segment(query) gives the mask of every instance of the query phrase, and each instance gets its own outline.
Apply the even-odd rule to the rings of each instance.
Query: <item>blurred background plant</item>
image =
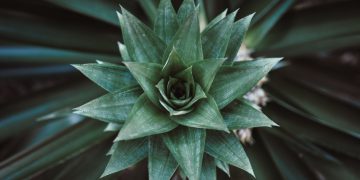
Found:
[[[2,0],[0,10],[0,179],[97,179],[103,171],[108,160],[106,154],[111,145],[114,134],[110,132],[104,132],[104,124],[71,113],[73,108],[105,93],[68,64],[94,62],[98,60],[119,63],[121,59],[116,43],[122,41],[120,28],[115,11],[120,9],[119,4],[128,9],[144,21],[152,23],[158,0],[41,0],[35,1],[13,0]],[[259,180],[268,179],[360,179],[360,50],[360,1],[354,0],[198,0],[202,10],[202,23],[227,9],[231,11],[240,8],[238,18],[256,12],[242,48],[241,56],[259,57],[264,56],[271,57],[278,56],[285,57],[285,61],[274,69],[263,86],[270,101],[261,109],[281,128],[265,128],[241,131],[240,136],[253,140],[252,145],[247,144],[246,149],[256,175]],[[128,170],[115,174],[104,179],[147,179],[146,161]],[[241,171],[231,168],[231,179],[254,179]],[[228,179],[227,175],[219,171],[217,179]],[[174,4],[179,5],[181,0],[173,0]]]

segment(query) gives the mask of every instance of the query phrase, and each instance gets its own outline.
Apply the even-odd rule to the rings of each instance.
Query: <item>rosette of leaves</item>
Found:
[[[268,127],[277,125],[241,97],[263,78],[281,58],[266,58],[240,62],[234,62],[235,58],[251,19],[251,15],[235,21],[236,11],[227,15],[225,11],[209,23],[203,31],[200,30],[199,15],[199,9],[192,0],[185,0],[176,13],[170,1],[162,0],[158,8],[153,30],[144,24],[123,7],[118,15],[125,44],[119,44],[124,66],[101,62],[92,64],[73,65],[89,78],[109,92],[109,93],[75,109],[77,113],[110,123],[106,129],[119,132],[109,153],[111,158],[102,176],[106,176],[125,169],[148,157],[149,178],[155,180],[170,179],[177,169],[189,179],[216,179],[216,166],[229,174],[229,164],[242,169],[253,175],[253,170],[242,146],[231,130],[256,127]]]

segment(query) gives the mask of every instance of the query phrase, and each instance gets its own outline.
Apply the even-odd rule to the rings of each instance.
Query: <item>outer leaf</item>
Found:
[[[234,134],[229,134],[221,132],[209,131],[208,132],[206,140],[206,144],[205,151],[209,154],[215,158],[223,161],[230,164],[242,169],[254,176],[254,174],[251,165],[247,156],[242,146],[239,141],[235,136]]]
[[[109,123],[104,130],[104,132],[117,132],[121,129],[122,125],[122,124],[113,123]]]
[[[292,6],[296,1],[294,0],[288,0],[284,1],[277,1],[276,3],[264,8],[269,10],[269,12],[261,19],[256,23],[252,25],[250,30],[246,39],[246,43],[249,47],[253,48],[257,46],[257,45],[266,35],[281,18]]]
[[[226,123],[228,128],[232,130],[236,129],[240,129],[258,127],[265,127],[278,126],[277,124],[272,121],[264,114],[251,105],[251,103],[243,99],[239,100],[236,100],[232,103],[230,104],[221,111],[225,122]]]
[[[225,58],[220,58],[222,59],[205,59],[204,61],[200,61],[193,64],[192,63],[193,69],[193,74],[195,79],[197,83],[199,83],[206,93],[210,88],[212,83],[218,71],[225,60]]]
[[[125,169],[135,164],[145,158],[148,154],[148,139],[146,138],[141,138],[143,139],[139,139],[128,141],[124,141],[118,142],[117,146],[111,157],[109,162],[104,172],[101,177],[103,177]]]
[[[178,21],[180,25],[184,23],[185,23],[185,22],[190,15],[195,11],[195,5],[194,0],[183,0],[183,2],[180,7],[178,11],[178,16],[177,14]]]
[[[119,42],[118,41],[118,45],[121,56],[124,62],[125,61],[131,61],[131,59],[128,53],[127,49],[125,45]]]
[[[187,19],[184,24],[182,24],[177,32],[174,37],[173,40],[167,48],[164,54],[163,58],[163,62],[165,62],[173,48],[174,46],[178,52],[179,55],[182,59],[186,65],[192,64],[191,63],[191,62],[203,59],[203,56],[200,35],[200,31],[198,15],[198,10],[196,10],[192,12],[192,13]]]
[[[133,80],[135,80],[129,72],[126,67],[106,64],[102,64],[92,63],[90,64],[86,64],[76,65],[72,65],[79,70],[87,77],[103,88],[110,92],[113,92],[121,89],[127,87],[132,86],[138,84]]]
[[[230,177],[230,172],[229,165],[226,163],[220,160],[216,159],[215,158],[215,162],[216,166],[224,172]]]
[[[251,21],[254,15],[254,13],[252,14],[247,16],[235,22],[232,26],[231,36],[229,42],[226,52],[227,62],[231,62],[234,61],[241,46],[243,40],[247,31]]]
[[[237,12],[237,10],[215,24],[210,28],[205,30],[201,35],[202,44],[204,56],[204,58],[223,58],[225,55],[228,44],[231,34],[233,22]]]
[[[245,61],[237,63],[233,66],[223,66],[219,71],[210,89],[209,93],[213,96],[219,107],[221,109],[231,102],[236,98],[242,96],[250,90],[260,80],[266,75],[277,62],[281,60],[281,58],[268,58],[264,59],[260,59],[251,61]]]
[[[17,45],[15,46],[6,46],[2,45],[0,49],[0,62],[3,63],[11,62],[14,63],[26,63],[30,62],[34,64],[42,63],[47,64],[53,63],[57,64],[82,63],[90,63],[94,62],[94,59],[101,59],[108,62],[119,62],[120,58],[116,56],[112,55],[101,54],[80,52],[78,51],[72,51],[61,49],[57,49],[45,47],[31,46],[27,45],[27,46],[22,45],[22,46]]]
[[[157,16],[155,21],[154,30],[157,35],[168,45],[171,41],[177,30],[179,25],[178,26],[177,16],[175,11],[170,0],[161,0],[157,11]]]
[[[205,155],[204,158],[202,167],[201,178],[199,179],[204,180],[216,180],[216,166],[214,158],[210,157],[209,155]]]
[[[162,139],[156,136],[155,136],[148,138],[150,139],[149,144],[149,157],[148,161],[149,165],[148,164],[149,172],[149,179],[152,180],[168,180],[171,178],[175,171],[178,166],[178,164],[169,151],[163,142]]]
[[[170,120],[166,113],[163,112],[151,103],[151,101],[147,98],[145,94],[142,94],[137,101],[132,109],[128,119],[125,123],[118,136],[114,141],[122,140],[126,140],[138,138],[156,134],[164,133],[169,131],[173,129],[178,126],[176,123]]]
[[[200,178],[202,163],[204,149],[205,143],[205,138],[206,134],[205,130],[186,127],[179,127],[179,128],[163,135],[162,137],[166,145],[170,151],[173,156],[179,164],[184,173],[188,176],[190,180],[199,180]]]
[[[155,105],[159,105],[159,93],[155,85],[160,81],[161,77],[161,66],[157,64],[149,63],[126,62],[125,62],[123,63],[127,66],[131,73],[138,82],[148,97]]]
[[[118,24],[115,14],[113,13],[116,9],[116,2],[112,1],[92,0],[93,1],[85,0],[46,0],[48,1],[68,9],[96,18],[103,21],[111,24],[117,26]]]
[[[148,18],[151,22],[152,24],[155,20],[157,12],[156,9],[156,5],[154,1],[155,0],[138,0],[137,2],[139,3],[144,11]]]
[[[140,87],[130,87],[132,88],[127,88],[107,94],[103,96],[89,102],[75,109],[75,113],[86,116],[101,120],[107,122],[117,123],[117,124],[125,122],[131,109],[140,95],[141,95],[142,91]]]
[[[210,95],[206,99],[199,101],[199,103],[193,111],[187,114],[179,116],[175,116],[169,117],[173,120],[182,125],[191,127],[200,128],[212,129],[219,130],[223,130],[228,132],[228,130],[219,111],[215,101],[214,100]]]
[[[161,59],[163,52],[165,48],[165,45],[159,37],[150,29],[134,16],[127,11],[122,7],[123,16],[119,12],[118,14],[120,21],[124,41],[128,51],[129,55],[133,61],[142,62],[146,62],[161,63]]]
[[[221,20],[225,18],[228,10],[227,9],[225,10],[220,14],[212,20],[211,21],[206,27],[204,30],[204,31],[208,31],[210,29]]]

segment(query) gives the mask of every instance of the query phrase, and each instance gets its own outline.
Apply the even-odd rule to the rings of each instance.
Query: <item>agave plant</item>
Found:
[[[121,4],[143,22],[153,28],[157,16],[159,0],[44,0],[38,1],[2,0],[0,11],[0,179],[98,179],[104,171],[111,157],[106,155],[121,128],[115,124],[106,123],[72,113],[72,109],[95,98],[108,93],[90,81],[69,64],[95,63],[94,59],[100,59],[99,63],[110,62],[121,66],[134,84],[138,84],[121,61],[129,62],[119,56],[116,41],[126,42],[121,37],[121,30],[116,12]],[[227,9],[231,12],[239,8],[235,22],[239,19],[255,12],[244,40],[242,49],[238,55],[249,55],[254,58],[269,57],[286,57],[270,73],[268,77],[269,81],[262,87],[271,101],[261,108],[263,112],[281,127],[240,129],[254,140],[253,144],[243,145],[257,179],[360,179],[358,168],[360,147],[359,134],[359,70],[360,20],[359,1],[355,0],[308,1],[290,0],[277,1],[271,0],[232,0],[214,1],[194,0],[199,5],[200,29],[203,30],[210,19],[216,18],[218,14]],[[148,161],[145,159],[130,168],[107,176],[101,179],[148,179]],[[231,173],[231,178],[217,168],[217,179],[255,179],[249,173],[216,160],[215,164],[227,172],[228,166]],[[172,0],[175,9],[178,13],[181,0]],[[220,109],[225,123],[229,115],[224,111],[227,107]],[[225,61],[216,74],[220,74],[221,69],[232,64]],[[203,170],[213,166],[211,161],[202,166]],[[204,162],[213,157],[205,151]],[[179,175],[185,174],[179,170],[174,179],[178,179]],[[212,132],[230,134],[223,131],[207,130]],[[174,47],[178,54],[182,51]],[[238,98],[231,105],[239,102]],[[165,113],[169,112],[161,106]],[[143,91],[139,85],[139,92]],[[230,58],[226,53],[224,57]]]
[[[226,11],[216,17],[201,33],[199,19],[199,10],[193,0],[185,0],[176,13],[170,0],[162,0],[159,5],[153,31],[124,8],[118,13],[125,45],[118,43],[126,67],[108,63],[73,65],[87,77],[109,92],[105,95],[77,108],[76,113],[100,120],[109,123],[108,128],[120,130],[109,153],[111,158],[102,176],[106,176],[128,168],[148,156],[149,179],[170,179],[178,167],[190,179],[216,179],[216,165],[228,173],[228,164],[238,167],[253,175],[253,170],[242,146],[234,134],[229,131],[243,128],[262,127],[269,127],[277,125],[241,97],[261,80],[281,58],[264,58],[251,61],[234,62],[253,14],[234,22],[237,11],[226,15]]]

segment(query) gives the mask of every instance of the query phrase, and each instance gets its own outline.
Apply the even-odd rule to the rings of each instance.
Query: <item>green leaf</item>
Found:
[[[190,102],[188,102],[186,106],[185,106],[180,109],[185,109],[189,108],[195,104],[193,103],[195,103],[202,99],[207,97],[205,93],[200,86],[201,85],[195,84],[195,93],[193,98],[192,96],[192,100],[191,98]]]
[[[220,58],[222,59],[206,59],[202,61],[199,61],[193,64],[192,63],[193,68],[193,72],[194,78],[195,79],[197,83],[199,83],[205,92],[207,92],[210,88],[215,77],[222,64],[223,64],[226,59],[224,58]]]
[[[205,154],[202,166],[201,178],[199,179],[204,180],[216,180],[216,166],[214,158],[210,157],[210,156]]]
[[[175,122],[171,121],[166,113],[163,112],[151,103],[151,101],[147,98],[145,94],[141,95],[131,111],[128,119],[125,123],[118,136],[114,141],[134,139],[151,135],[164,133],[169,131],[173,129],[178,126]]]
[[[133,140],[127,141],[122,141],[118,142],[117,146],[110,159],[108,165],[107,165],[105,170],[101,177],[104,177],[111,174],[118,172],[127,168],[135,164],[148,156],[148,139],[146,138],[142,138],[140,139]]]
[[[46,0],[48,1],[63,7],[95,18],[111,24],[117,26],[118,22],[115,14],[113,13],[116,9],[116,7],[117,3],[113,1],[93,0],[92,1],[86,0]]]
[[[109,123],[104,130],[104,132],[116,132],[120,131],[120,130],[122,126],[122,124],[114,123]]]
[[[235,136],[234,134],[229,134],[221,132],[212,131],[208,131],[206,141],[205,151],[209,154],[215,158],[223,161],[244,170],[250,174],[254,176],[254,174],[251,165],[247,156],[242,146],[239,141]]]
[[[127,69],[126,67],[122,66],[103,64],[92,63],[90,64],[81,64],[73,65],[74,67],[80,71],[87,77],[100,86],[106,90],[110,92],[113,92],[121,89],[127,87],[132,86],[137,84],[135,80]]]
[[[125,62],[123,63],[127,66],[131,73],[140,85],[144,91],[145,93],[152,102],[154,104],[159,106],[160,108],[159,101],[159,93],[156,87],[155,86],[161,79],[161,65],[156,64],[152,63],[147,63],[129,62]]]
[[[173,49],[175,47],[179,55],[185,64],[188,65],[195,61],[201,60],[203,59],[203,55],[202,51],[200,31],[198,15],[198,10],[194,10],[184,24],[181,25],[174,37],[172,41],[169,45],[165,51],[163,58],[164,63]]]
[[[102,141],[108,139],[112,134],[103,132],[104,124],[95,121],[87,120],[71,127],[63,132],[58,133],[44,141],[27,149],[12,157],[1,163],[0,179],[25,179],[35,174],[33,172],[42,172],[48,167],[56,165],[73,156],[77,155],[81,152],[90,148]]]
[[[157,16],[155,20],[154,31],[166,44],[169,44],[177,31],[179,26],[176,15],[176,13],[172,5],[171,1],[167,0],[161,0],[157,11]]]
[[[162,69],[162,73],[163,77],[165,77],[176,74],[185,69],[186,69],[186,66],[177,52],[175,48],[173,48],[169,55],[169,56],[166,61],[163,68]]]
[[[191,72],[193,72],[192,69],[193,69],[191,65],[190,67],[189,67],[186,69],[176,74],[175,73],[175,78],[177,78],[183,81],[190,83],[192,85],[194,85],[195,84],[194,79],[193,73]]]
[[[105,95],[91,101],[81,106],[74,109],[76,114],[78,114],[97,119],[107,122],[112,123],[117,123],[117,124],[125,122],[131,109],[140,95],[141,95],[142,91],[140,87],[131,87],[129,88],[125,88]]]
[[[57,64],[62,63],[60,64],[81,63],[92,63],[96,59],[101,59],[108,62],[118,62],[122,59],[114,55],[101,54],[95,53],[89,53],[77,51],[73,51],[61,49],[49,48],[48,47],[16,45],[17,46],[0,46],[0,62],[3,63],[11,62],[14,63],[27,63],[31,62],[33,64]]]
[[[228,132],[229,132],[223,119],[214,100],[210,95],[206,99],[199,101],[199,103],[193,111],[187,114],[179,116],[175,116],[169,117],[173,120],[182,125],[197,128],[204,128],[209,129],[222,130]]]
[[[0,133],[0,140],[2,140],[20,133],[31,129],[36,125],[40,125],[46,122],[36,122],[36,119],[40,118],[65,108],[73,108],[78,106],[90,100],[95,97],[99,96],[105,92],[93,83],[89,82],[76,82],[73,84],[68,84],[66,87],[61,84],[55,87],[54,85],[55,89],[45,90],[40,93],[36,94],[31,93],[26,96],[22,97],[22,100],[6,106],[1,108]]]
[[[288,0],[284,1],[279,1],[275,3],[277,4],[272,4],[273,8],[269,6],[264,8],[269,10],[269,11],[265,16],[256,23],[252,25],[247,36],[245,40],[247,45],[252,48],[256,47],[259,42],[261,42],[261,41],[279,20],[292,6],[296,1],[294,0]]]
[[[206,27],[204,30],[204,31],[208,31],[210,29],[221,20],[225,18],[228,10],[227,9],[225,10],[220,14],[212,20],[210,22]]]
[[[357,7],[359,6],[358,2],[352,1],[339,1],[337,2],[324,4],[320,6],[314,6],[310,8],[305,8],[282,18],[280,20],[269,33],[272,36],[265,36],[263,40],[255,47],[257,55],[266,55],[297,56],[311,53],[322,52],[342,48],[353,46],[358,46],[360,43],[360,37],[358,33],[360,29],[360,24],[358,23],[360,19],[360,12]],[[288,26],[290,22],[292,25]]]
[[[151,22],[154,22],[157,15],[156,6],[154,0],[139,0],[136,2],[140,2],[139,3],[147,16]],[[127,1],[126,3],[128,3]]]
[[[235,60],[236,57],[241,46],[243,40],[247,31],[251,21],[255,13],[252,14],[247,16],[235,22],[232,26],[231,36],[230,38],[226,52],[227,62],[231,62]]]
[[[275,90],[288,100],[305,111],[304,116],[309,117],[309,119],[322,124],[328,126],[356,137],[359,137],[360,133],[360,121],[358,121],[360,114],[358,108],[349,106],[345,106],[337,100],[327,96],[321,92],[323,91],[318,92],[313,89],[304,86],[295,81],[296,77],[292,77],[294,80],[288,79],[284,79],[284,77],[277,74],[274,74],[273,78],[277,81],[272,82],[270,87]],[[289,75],[290,77],[294,75]]]
[[[297,180],[308,179],[313,176],[313,175],[305,165],[302,161],[302,159],[298,158],[297,153],[296,154],[289,149],[286,145],[282,139],[274,138],[271,134],[260,131],[259,133],[261,138],[262,139],[263,139],[264,144],[275,164],[278,168],[280,172],[285,179],[293,179]]]
[[[232,130],[259,127],[265,127],[278,126],[277,124],[272,121],[264,114],[259,110],[255,108],[252,104],[244,99],[239,99],[241,100],[236,100],[224,108],[221,112],[223,116],[224,120],[227,125],[228,128]]]
[[[231,35],[232,27],[237,11],[235,11],[215,24],[210,28],[207,29],[202,32],[201,37],[202,44],[204,56],[204,58],[223,58],[225,55],[229,40]]]
[[[229,165],[226,163],[220,160],[216,159],[215,158],[215,162],[216,166],[230,177],[230,172]]]
[[[181,168],[190,180],[198,180],[200,179],[202,163],[205,141],[206,132],[202,129],[191,128],[187,127],[180,127],[168,133],[162,135],[163,140],[173,156],[179,164]]]
[[[54,14],[46,14],[46,12],[40,10],[42,9],[48,9],[48,6],[42,7],[39,1],[40,6],[34,6],[33,10],[25,4],[27,10],[22,13],[13,13],[13,11],[5,10],[0,11],[0,23],[2,27],[0,31],[1,36],[11,40],[17,44],[30,44],[39,46],[43,46],[51,48],[55,47],[61,49],[79,50],[81,52],[90,52],[94,54],[112,55],[116,55],[116,49],[113,43],[115,39],[119,39],[120,37],[118,31],[114,31],[105,24],[101,23],[88,23],[89,21],[82,22],[83,18],[79,19],[55,21],[54,19],[59,19],[59,15],[54,15],[60,11],[53,11]],[[67,18],[78,17],[80,16],[69,16]],[[56,9],[54,8],[50,8],[51,11]],[[2,42],[5,41],[2,37]],[[37,10],[34,9],[41,8]]]
[[[360,152],[360,144],[359,138],[350,135],[335,129],[330,128],[321,124],[314,122],[305,117],[301,115],[286,109],[274,103],[269,103],[263,110],[268,116],[283,128],[283,129],[297,137],[321,146],[335,151],[340,152],[349,156],[360,159],[359,150]],[[306,129],[306,131],[303,130]]]
[[[163,142],[161,138],[157,136],[153,136],[149,138],[149,156],[148,161],[149,179],[152,180],[169,180],[175,172],[177,167],[178,167],[178,164],[169,151],[166,146]]]
[[[131,59],[128,53],[127,49],[125,45],[119,42],[118,41],[118,45],[121,56],[123,61],[131,61]]]
[[[234,66],[225,66],[221,67],[211,87],[209,92],[214,98],[218,105],[220,109],[222,109],[236,98],[244,95],[256,85],[258,81],[262,79],[271,69],[276,63],[283,58],[266,58],[264,59],[260,59],[249,61],[244,61],[234,64]]]
[[[124,41],[130,57],[132,61],[143,62],[161,63],[161,59],[165,48],[166,48],[164,42],[150,29],[134,16],[126,10],[122,8],[123,15],[119,13],[118,14],[120,21]]]
[[[195,6],[194,0],[183,0],[183,2],[180,7],[178,11],[178,13],[177,18],[180,25],[182,25],[195,10],[196,7]]]

